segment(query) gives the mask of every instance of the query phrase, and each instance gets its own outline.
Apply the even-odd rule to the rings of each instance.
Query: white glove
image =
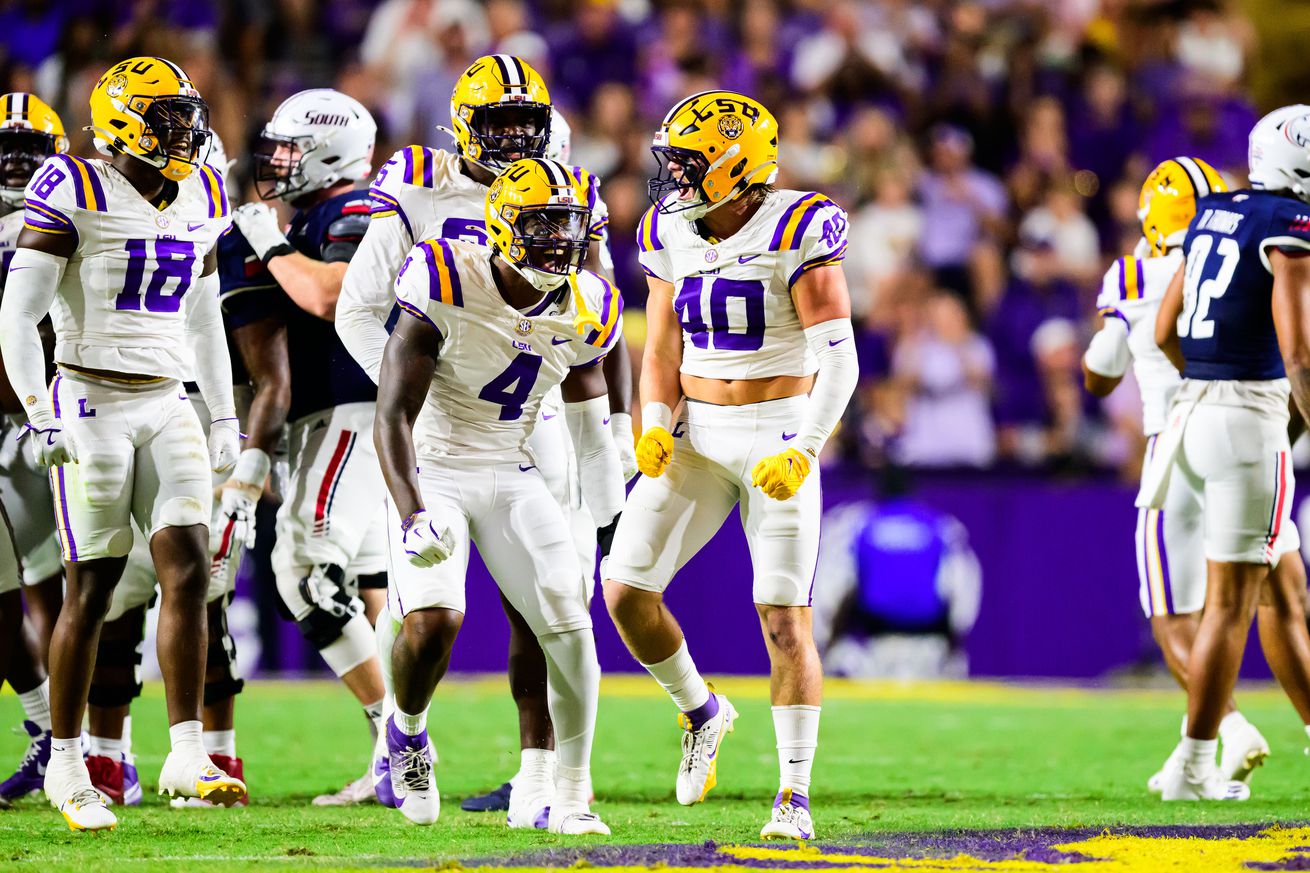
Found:
[[[239,542],[248,549],[254,547],[256,534],[255,510],[271,465],[270,457],[260,449],[249,448],[242,451],[231,476],[221,492],[220,513],[231,525],[231,534],[228,538],[228,555]]]
[[[402,524],[402,546],[411,565],[422,568],[432,567],[450,557],[455,549],[454,537],[449,526],[437,527],[439,523],[430,518],[425,510],[418,510],[410,515]]]
[[[77,449],[71,434],[65,429],[60,419],[52,417],[42,422],[43,426],[39,427],[31,423],[26,424],[18,439],[26,437],[31,441],[33,456],[37,465],[44,467],[58,467],[70,462],[78,463]]]
[[[635,443],[631,415],[627,413],[612,413],[610,417],[610,429],[619,455],[623,478],[625,482],[630,481],[638,472],[638,468],[635,449]]]
[[[246,203],[233,211],[233,222],[262,262],[266,259],[270,251],[281,246],[290,245],[280,225],[276,212],[268,205],[261,203]]]
[[[211,424],[208,443],[212,471],[217,474],[228,473],[235,465],[239,454],[240,437],[238,422],[235,418],[226,418],[215,421]]]

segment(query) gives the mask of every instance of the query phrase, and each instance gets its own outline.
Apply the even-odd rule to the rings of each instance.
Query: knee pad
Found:
[[[370,574],[361,574],[356,577],[356,583],[359,590],[385,590],[388,585],[388,576],[386,571]]]
[[[211,628],[206,663],[206,681],[204,687],[204,705],[209,706],[240,693],[244,686],[244,680],[238,677],[235,642],[228,629],[226,614],[226,604],[230,600],[225,595],[223,606],[220,610],[217,620]],[[217,678],[211,680],[207,678],[212,674],[217,674]]]
[[[335,565],[316,565],[307,576],[301,578],[298,584],[295,597],[297,602],[289,602],[288,607],[299,613],[296,622],[303,636],[320,651],[338,640],[347,624],[357,615],[361,613],[361,605],[357,598],[351,597],[344,587],[345,574],[343,568]]]
[[[88,704],[103,707],[117,707],[130,705],[142,692],[141,669],[143,654],[144,626],[139,637],[132,639],[101,639],[97,651],[97,666],[130,670],[131,679],[117,679],[106,681],[92,681],[88,697]]]

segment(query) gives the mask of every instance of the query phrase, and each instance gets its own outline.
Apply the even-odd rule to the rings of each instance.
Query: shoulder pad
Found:
[[[206,194],[208,205],[208,218],[215,218],[227,217],[230,211],[230,206],[225,186],[225,180],[223,174],[208,164],[202,164],[196,176]]]
[[[661,251],[664,247],[659,235],[660,215],[656,206],[652,204],[642,217],[638,225],[637,240],[639,251]]]
[[[1134,301],[1142,299],[1145,289],[1144,272],[1141,260],[1133,256],[1126,256],[1117,260],[1111,269],[1111,273],[1118,273],[1115,277],[1117,283],[1118,299],[1125,301]]]
[[[792,202],[783,212],[776,225],[769,244],[769,251],[793,250],[799,249],[807,231],[819,213],[829,207],[843,216],[842,231],[844,231],[844,212],[826,195],[816,192],[807,192]]]
[[[586,306],[597,318],[602,326],[598,329],[593,329],[583,338],[586,344],[606,348],[615,340],[615,333],[623,308],[623,298],[617,287],[596,273],[584,270],[578,276],[578,286]]]
[[[443,239],[431,239],[420,243],[418,247],[422,253],[424,263],[428,272],[430,296],[433,300],[458,307],[464,306],[461,281],[456,267],[454,253],[451,242]]]

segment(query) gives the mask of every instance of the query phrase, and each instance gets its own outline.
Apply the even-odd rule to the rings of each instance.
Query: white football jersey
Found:
[[[1105,316],[1121,315],[1129,325],[1128,345],[1143,404],[1143,427],[1147,437],[1163,430],[1174,394],[1181,382],[1181,376],[1156,343],[1154,334],[1157,312],[1169,284],[1183,260],[1182,252],[1176,249],[1164,256],[1144,258],[1129,256],[1116,260],[1107,271],[1097,302],[1098,310]]]
[[[638,227],[639,262],[647,274],[674,285],[674,305],[683,329],[684,345],[681,371],[690,375],[722,379],[743,379],[812,374],[818,369],[817,359],[809,349],[790,293],[794,283],[807,271],[842,261],[846,250],[847,217],[844,211],[822,193],[788,190],[773,191],[746,224],[728,239],[712,242],[698,235],[695,224],[675,214],[663,215],[654,206],[645,213]]]
[[[63,154],[49,158],[26,188],[25,226],[44,233],[75,235],[77,245],[60,282],[50,313],[56,337],[55,360],[69,365],[175,379],[190,378],[193,360],[184,335],[187,313],[202,302],[192,288],[203,272],[205,258],[231,222],[222,174],[205,164],[179,184],[175,200],[160,210],[146,200],[107,161],[82,159]]]
[[[567,282],[529,311],[516,310],[503,299],[494,281],[490,249],[461,241],[427,240],[415,247],[404,262],[396,283],[396,297],[403,311],[432,325],[443,337],[437,366],[426,401],[413,430],[417,458],[449,458],[537,463],[526,445],[544,397],[564,380],[571,369],[597,363],[614,344],[622,329],[622,298],[614,285],[588,270],[579,274],[578,286],[589,309],[598,315],[604,327],[579,335],[574,328],[575,304]]]

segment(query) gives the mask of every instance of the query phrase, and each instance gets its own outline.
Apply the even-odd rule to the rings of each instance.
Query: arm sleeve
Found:
[[[192,307],[187,314],[186,328],[195,356],[194,377],[213,421],[236,418],[234,402],[230,353],[218,298],[218,277],[215,272],[199,278],[193,297]]]
[[[0,351],[8,378],[32,425],[38,428],[48,427],[55,418],[46,383],[46,363],[37,325],[48,313],[67,263],[66,259],[31,249],[19,248],[13,256],[3,298],[0,302]]]
[[[388,338],[387,324],[395,304],[393,286],[399,267],[404,263],[413,243],[406,226],[398,214],[379,215],[376,199],[373,216],[347,268],[335,314],[336,330],[346,348],[374,382],[378,380],[385,346]]]
[[[1103,311],[1106,316],[1105,324],[1093,337],[1084,356],[1084,360],[1089,370],[1102,376],[1116,378],[1123,376],[1130,362],[1130,354],[1128,342],[1129,333],[1126,320]]]
[[[639,223],[637,233],[638,255],[639,264],[646,275],[668,282],[673,282],[673,273],[669,256],[660,237],[661,221],[668,220],[660,216],[656,207],[652,206],[643,216]]]
[[[579,480],[583,498],[598,528],[607,527],[623,508],[625,494],[620,458],[606,423],[610,403],[605,395],[585,401],[566,404],[566,417],[568,428],[573,440],[579,471]]]
[[[850,318],[840,318],[817,324],[805,330],[807,342],[819,361],[819,369],[799,432],[798,446],[816,458],[832,432],[840,421],[858,381],[858,363]]]

